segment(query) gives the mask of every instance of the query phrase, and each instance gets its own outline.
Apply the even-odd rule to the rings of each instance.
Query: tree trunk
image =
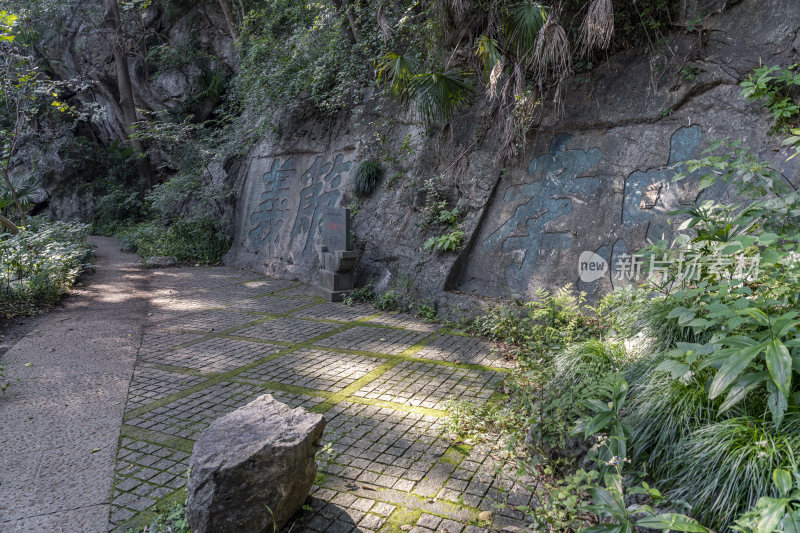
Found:
[[[112,50],[116,67],[120,106],[122,110],[129,142],[137,158],[137,164],[142,178],[147,182],[148,186],[152,185],[152,172],[142,142],[130,137],[137,119],[135,103],[133,96],[132,85],[129,68],[128,56],[124,48],[121,25],[121,19],[117,0],[104,0],[105,6],[104,24],[109,31],[109,40]]]
[[[227,0],[218,0],[220,6],[224,14],[229,31],[233,39],[236,40],[237,36],[234,20],[229,6]]]
[[[7,229],[11,234],[16,235],[19,231],[18,227],[10,220],[1,214],[0,215],[0,224]]]
[[[342,22],[342,30],[345,35],[352,44],[356,44],[360,39],[355,23],[355,21],[352,15],[349,4],[346,4],[347,0],[333,0],[333,2],[340,14],[344,16],[344,20]]]
[[[12,198],[19,213],[23,227],[27,226],[26,225],[26,217],[24,213],[24,210],[19,200],[15,189],[11,181],[6,168],[0,168],[0,173],[2,173],[3,179],[11,194]],[[3,218],[10,223],[7,218],[3,217]],[[4,221],[0,221],[3,222],[3,225],[6,225]],[[14,227],[16,230],[16,226],[11,223]],[[16,234],[16,231],[12,232]]]

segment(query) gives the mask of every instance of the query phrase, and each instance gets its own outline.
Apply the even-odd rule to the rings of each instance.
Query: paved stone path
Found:
[[[91,509],[104,523],[87,519],[75,528],[53,515],[48,523],[69,531],[126,531],[149,522],[154,512],[184,498],[188,462],[195,438],[215,419],[267,392],[291,406],[301,406],[324,414],[327,424],[323,442],[330,443],[329,452],[320,456],[319,474],[308,505],[286,530],[326,532],[399,531],[402,525],[414,526],[414,532],[474,532],[522,527],[523,513],[515,508],[531,504],[531,496],[489,446],[453,442],[444,429],[445,402],[452,398],[477,403],[498,401],[497,388],[511,364],[493,352],[491,344],[407,316],[381,313],[365,306],[350,307],[321,301],[305,285],[225,268],[183,268],[134,273],[109,270],[108,276],[129,276],[131,285],[110,294],[135,300],[143,323],[135,326],[114,314],[122,300],[102,309],[76,303],[74,320],[90,320],[83,333],[117,331],[97,369],[81,365],[69,377],[71,394],[60,399],[60,406],[92,413],[74,432],[81,437],[52,444],[61,452],[48,462],[23,455],[13,462],[20,473],[33,468],[36,476],[49,476],[49,487],[59,500],[68,491],[76,509]],[[46,327],[39,328],[14,349],[13,361],[28,361],[25,355],[47,351]],[[0,511],[28,504],[15,482],[2,481]],[[24,385],[27,397],[45,403],[52,390],[32,381]],[[122,417],[119,390],[130,376],[132,344],[139,347]],[[21,405],[0,401],[0,417],[8,413],[22,421],[28,411]],[[147,310],[141,310],[136,276],[144,276],[148,287]],[[59,531],[51,527],[29,526],[17,521],[17,531]],[[65,456],[89,463],[77,469],[58,459]],[[477,521],[480,510],[495,510],[491,523]],[[0,436],[22,453],[26,445],[4,434]],[[113,393],[93,394],[95,388],[107,391],[107,380],[114,380]],[[65,317],[61,311],[51,314],[52,328]],[[75,339],[77,349],[91,345],[91,339]],[[114,435],[113,457],[109,453],[108,432]],[[96,477],[76,476],[73,471],[94,472]],[[113,475],[108,471],[110,459],[115,459]],[[96,325],[86,313],[98,313]],[[0,459],[3,472],[9,460]]]
[[[106,530],[109,513],[109,486],[114,474],[119,433],[126,397],[143,331],[147,307],[146,276],[138,267],[138,257],[118,252],[118,245],[110,239],[98,238],[96,256],[97,272],[86,287],[79,287],[62,307],[37,320],[34,328],[4,355],[2,360],[10,378],[18,378],[0,398],[0,532],[88,532]]]

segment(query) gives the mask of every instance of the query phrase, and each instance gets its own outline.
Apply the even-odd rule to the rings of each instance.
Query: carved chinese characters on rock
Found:
[[[306,262],[314,256],[314,241],[321,229],[322,217],[325,208],[337,205],[341,198],[343,180],[352,167],[352,161],[346,161],[343,155],[339,154],[327,161],[323,156],[317,156],[308,165],[308,158],[275,158],[269,165],[269,169],[261,179],[263,186],[258,201],[249,216],[247,237],[250,251],[262,253],[267,257],[288,257],[299,262]]]

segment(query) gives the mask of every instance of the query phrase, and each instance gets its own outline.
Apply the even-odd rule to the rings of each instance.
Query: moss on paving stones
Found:
[[[465,465],[480,465],[488,456],[474,453],[474,447],[462,443],[452,444],[446,443],[439,421],[434,426],[438,432],[430,436],[426,433],[428,425],[419,426],[426,420],[440,420],[447,414],[440,409],[378,398],[368,398],[354,395],[371,384],[380,383],[381,378],[400,365],[439,370],[425,373],[418,386],[431,388],[440,380],[456,379],[460,386],[453,390],[457,397],[468,393],[459,376],[465,376],[467,388],[479,376],[445,369],[458,369],[470,373],[493,373],[501,377],[510,369],[420,357],[416,355],[444,334],[470,337],[462,332],[447,329],[420,331],[399,326],[368,322],[382,317],[383,313],[373,313],[365,316],[344,306],[340,316],[336,307],[328,306],[308,315],[304,311],[324,302],[310,295],[299,294],[305,287],[301,282],[269,291],[254,291],[254,296],[245,296],[230,305],[241,305],[248,298],[255,300],[266,297],[283,298],[305,304],[294,307],[289,312],[269,313],[229,308],[226,304],[216,308],[222,313],[234,312],[240,315],[250,315],[255,319],[216,331],[183,329],[180,324],[170,324],[172,331],[200,332],[200,337],[174,346],[158,349],[166,352],[177,350],[191,351],[193,346],[213,352],[214,347],[208,347],[208,341],[216,339],[273,346],[278,350],[258,359],[225,371],[205,374],[197,369],[159,363],[150,355],[144,365],[179,375],[203,377],[203,381],[125,412],[120,441],[131,439],[190,454],[196,434],[221,411],[204,402],[219,400],[223,411],[230,405],[234,406],[259,391],[272,392],[297,404],[307,405],[311,412],[326,413],[326,418],[343,417],[344,424],[353,424],[363,416],[378,417],[371,427],[376,439],[382,434],[380,428],[387,424],[393,434],[401,435],[403,445],[392,453],[400,454],[396,468],[390,457],[375,464],[373,459],[361,459],[386,469],[377,480],[378,484],[352,481],[361,470],[348,464],[358,456],[358,450],[347,443],[343,449],[348,455],[342,457],[343,463],[334,462],[319,469],[314,494],[326,495],[332,499],[338,494],[353,494],[359,503],[350,503],[351,496],[339,498],[351,516],[378,526],[381,532],[400,531],[402,525],[415,525],[423,513],[447,520],[457,520],[460,524],[476,523],[480,499],[468,498],[475,506],[462,501],[449,501],[435,496],[449,481],[455,471]],[[302,342],[291,342],[266,336],[256,339],[241,334],[245,329],[279,319],[291,319],[275,330],[285,338],[293,338],[287,328],[291,328],[294,320],[338,326]],[[179,488],[158,499],[156,504],[137,512],[125,524],[141,528],[150,523],[157,513],[185,497],[185,491]],[[322,352],[370,359],[355,371],[343,372],[326,372]],[[280,371],[263,370],[265,365],[290,354],[300,354],[281,363],[288,368],[308,369],[306,378],[288,383],[280,381]],[[437,474],[429,479],[420,472],[418,477],[412,476],[418,460],[405,458],[418,457],[422,450],[434,455],[422,465]],[[203,325],[195,318],[209,309],[197,309],[190,312],[180,311],[181,315],[194,324]],[[498,405],[506,396],[498,391],[487,398],[483,393],[486,405]],[[381,353],[357,348],[363,337],[363,344],[379,347],[393,353]],[[209,319],[224,323],[238,320],[228,315],[209,315]],[[319,344],[336,335],[346,347]],[[309,351],[308,357],[320,357],[320,363],[302,363],[303,350]],[[378,387],[388,387],[383,395],[395,400],[392,382]],[[301,528],[316,516],[315,512],[305,512]],[[400,439],[384,451],[370,453],[386,454],[402,444]],[[117,471],[115,487],[126,481],[126,476]],[[330,427],[335,442],[350,430],[340,433]],[[356,328],[352,342],[346,342],[346,333]],[[387,339],[369,339],[371,331]],[[175,416],[170,413],[172,409],[189,410]],[[155,335],[160,347],[164,345],[164,336]],[[365,442],[372,449],[380,440],[370,440]],[[350,478],[341,477],[342,468],[349,471]],[[419,493],[416,487],[428,487],[429,492]],[[350,443],[358,443],[358,437],[347,436]],[[250,280],[238,284],[245,286],[259,280]],[[186,425],[197,419],[196,429]],[[202,272],[195,284],[203,285]],[[162,431],[179,433],[190,438],[169,434]],[[378,502],[371,507],[367,505],[370,500]],[[125,461],[118,456],[118,466]],[[134,423],[153,427],[137,427]],[[125,487],[134,485],[132,480]],[[221,299],[208,298],[217,302]]]

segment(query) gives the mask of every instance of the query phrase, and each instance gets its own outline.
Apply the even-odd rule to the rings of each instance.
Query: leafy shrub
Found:
[[[353,191],[355,195],[362,198],[370,196],[378,186],[383,176],[383,169],[380,161],[370,160],[366,160],[361,162],[355,172],[353,184]]]
[[[185,504],[177,502],[165,508],[154,517],[150,523],[146,527],[142,529],[142,533],[190,533],[188,522],[185,513]]]
[[[377,309],[385,311],[395,311],[399,309],[400,305],[400,301],[399,296],[394,289],[389,289],[377,295],[374,300],[373,304]]]
[[[544,392],[544,403],[538,422],[538,431],[546,431],[548,423],[557,421],[559,428],[567,432],[573,427],[578,419],[586,415],[586,402],[590,399],[607,396],[621,377],[621,371],[628,363],[625,350],[621,344],[611,341],[603,341],[596,339],[591,339],[573,344],[557,352],[553,358],[549,372],[553,376],[546,386]]]
[[[91,226],[93,232],[103,235],[113,235],[127,226],[142,220],[145,215],[145,206],[141,192],[118,185],[112,188],[108,193],[96,199],[94,203],[94,219]]]
[[[417,316],[427,321],[433,321],[437,319],[437,312],[434,303],[420,303],[416,306]]]
[[[145,222],[124,230],[117,235],[126,246],[145,258],[156,256],[171,256],[184,263],[218,264],[229,248],[229,242],[222,236],[215,232],[214,227],[215,220],[208,218],[195,218],[191,219],[178,219],[167,227],[157,222]]]
[[[356,303],[367,303],[374,302],[376,295],[374,291],[374,284],[369,284],[363,287],[357,288],[349,292],[345,297],[343,303],[346,305],[352,305]]]
[[[528,302],[516,301],[513,306],[498,306],[491,308],[484,314],[473,319],[469,325],[471,331],[486,337],[526,348],[532,357],[547,356],[548,362],[550,353],[570,343],[586,339],[597,332],[602,325],[600,321],[583,312],[582,308],[585,304],[585,293],[576,294],[569,285],[552,293],[539,288],[535,293],[534,299]]]
[[[741,83],[742,88],[742,95],[751,100],[764,100],[764,105],[770,109],[779,129],[786,129],[792,118],[800,114],[800,106],[795,100],[800,84],[800,72],[795,71],[797,64],[786,69],[773,65],[759,67]]]
[[[91,255],[92,247],[87,238],[89,228],[84,224],[48,221],[39,217],[31,219],[28,228],[13,236],[0,234],[0,317],[34,313],[55,303],[66,294],[79,275],[86,267]]]
[[[463,231],[459,230],[454,230],[436,237],[431,237],[425,241],[423,246],[426,251],[449,252],[455,252],[461,245],[465,235]]]

